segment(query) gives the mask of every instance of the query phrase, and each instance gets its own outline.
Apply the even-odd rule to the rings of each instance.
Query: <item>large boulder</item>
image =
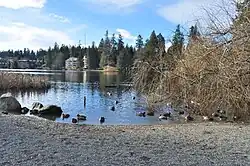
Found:
[[[45,115],[61,115],[63,111],[62,111],[61,107],[59,107],[55,105],[47,105],[49,106],[45,106],[38,110],[38,114]]]
[[[16,98],[11,95],[10,93],[6,93],[8,94],[3,94],[0,98],[0,111],[2,112],[6,112],[21,113],[21,104],[18,102]]]

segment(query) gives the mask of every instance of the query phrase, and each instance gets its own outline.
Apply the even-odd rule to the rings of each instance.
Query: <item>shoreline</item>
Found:
[[[79,125],[55,122],[35,117],[31,117],[16,115],[0,115],[0,152],[2,155],[1,165],[127,165],[195,165],[250,165],[250,155],[249,151],[250,145],[250,126],[245,124],[223,123],[194,123],[178,124],[156,125],[137,125],[133,126],[121,125],[117,126],[109,125]]]

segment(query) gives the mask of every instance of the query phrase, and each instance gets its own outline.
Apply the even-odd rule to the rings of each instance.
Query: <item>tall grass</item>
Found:
[[[19,90],[38,89],[45,89],[50,88],[49,78],[42,76],[35,76],[23,74],[13,73],[4,72],[0,72],[0,90]]]

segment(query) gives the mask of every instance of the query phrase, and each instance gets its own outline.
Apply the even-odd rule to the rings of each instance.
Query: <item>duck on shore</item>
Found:
[[[72,118],[72,123],[77,123],[79,121],[75,118]]]
[[[80,120],[86,120],[86,116],[84,115],[77,114],[77,119]]]
[[[167,120],[169,118],[167,116],[160,114],[159,119],[160,120]]]
[[[146,116],[146,112],[137,112],[136,114],[137,116],[141,116],[145,117]]]

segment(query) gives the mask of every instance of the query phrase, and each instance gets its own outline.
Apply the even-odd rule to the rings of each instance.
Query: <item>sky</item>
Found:
[[[170,39],[178,23],[182,25],[184,33],[188,31],[188,27],[198,20],[202,20],[204,15],[204,7],[215,5],[217,0],[0,0],[0,50],[31,48],[37,50],[41,48],[46,49],[50,46],[53,46],[56,41],[59,45],[63,44],[70,45],[78,45],[79,41],[83,45],[85,45],[85,33],[86,35],[86,42],[88,46],[94,41],[98,45],[100,40],[104,35],[106,30],[109,30],[110,35],[120,33],[124,38],[124,42],[134,46],[136,37],[140,34],[146,40],[154,29],[158,33],[162,33],[166,40],[166,46],[170,46],[168,40]]]

